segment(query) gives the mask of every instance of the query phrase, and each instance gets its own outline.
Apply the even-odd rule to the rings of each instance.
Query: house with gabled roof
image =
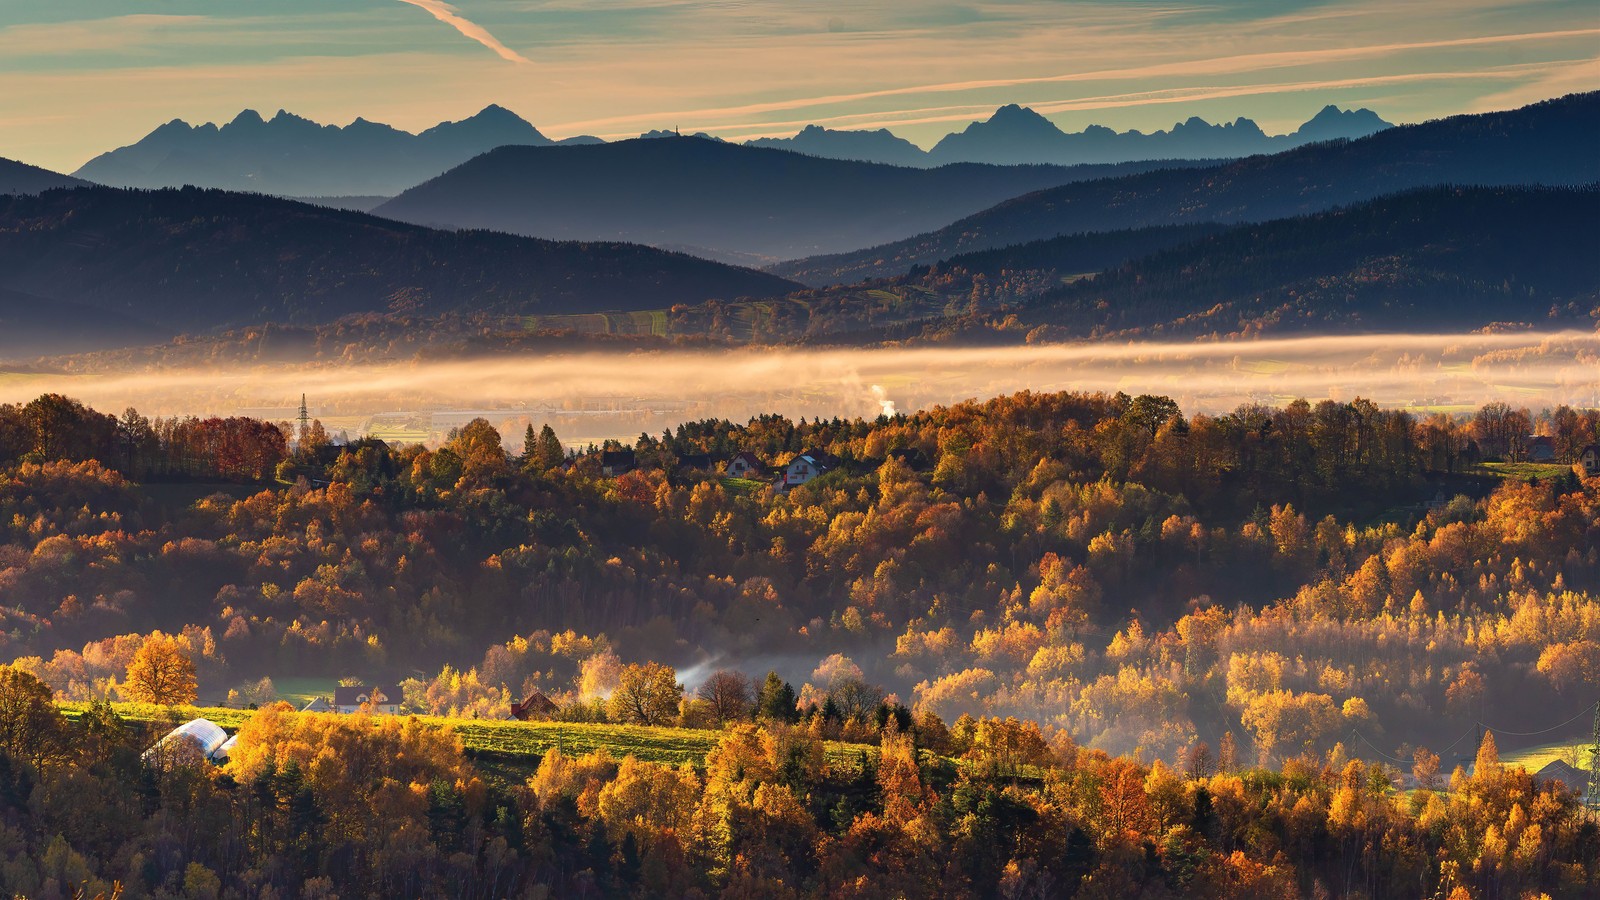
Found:
[[[510,715],[512,719],[523,721],[539,721],[551,719],[559,710],[559,706],[540,690],[533,690],[523,701],[512,701]]]
[[[623,475],[633,470],[637,465],[635,451],[631,449],[611,450],[602,451],[601,460],[601,468],[603,476],[612,477]]]
[[[676,470],[680,472],[711,471],[713,467],[713,462],[710,454],[698,453],[685,453],[677,455],[676,464]]]
[[[1577,464],[1581,466],[1585,475],[1591,477],[1600,475],[1600,443],[1586,445],[1579,453],[1577,459]]]
[[[354,713],[363,710],[381,714],[399,715],[404,692],[397,686],[359,686],[341,686],[336,688],[333,703],[334,710],[340,713]]]
[[[840,461],[825,452],[814,450],[809,450],[798,455],[791,460],[784,470],[783,483],[784,488],[790,488],[804,484],[836,468]]]
[[[764,463],[752,453],[747,451],[741,451],[732,458],[726,465],[725,472],[728,477],[758,480],[764,477],[767,471]]]
[[[1587,791],[1589,780],[1588,773],[1582,771],[1562,760],[1554,760],[1546,765],[1533,775],[1536,783],[1553,781],[1559,782],[1582,799]]]

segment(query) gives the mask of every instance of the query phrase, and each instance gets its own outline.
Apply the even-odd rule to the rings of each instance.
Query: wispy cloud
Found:
[[[1570,91],[1587,89],[1583,85],[1597,83],[1600,59],[1521,64],[1465,71],[1431,71],[1338,79],[1222,86],[1193,86],[1062,100],[1020,98],[1018,102],[1044,115],[1073,111],[1126,109],[1133,107],[1193,103],[1220,99],[1290,93],[1322,92],[1350,88],[1453,81],[1524,81],[1537,78],[1537,82],[1472,107],[1479,112],[1509,108]],[[742,141],[758,138],[787,136],[797,127],[809,124],[860,130],[923,124],[967,122],[985,118],[995,109],[992,105],[974,104],[905,109],[744,124],[716,124],[692,122],[681,126],[687,130],[724,134],[737,131],[730,139]],[[599,135],[609,139],[633,136],[629,132]]]
[[[1041,76],[967,80],[907,86],[656,114],[668,118],[697,117],[711,119],[793,110],[894,97],[1083,82],[1246,73],[1332,62],[1345,62],[1414,51],[1587,38],[1600,35],[1600,29],[1586,28],[1566,30],[1481,36],[1305,50],[1267,52],[1157,63],[1138,66]],[[638,115],[588,119],[551,126],[553,130],[580,130],[639,121]]]
[[[522,64],[531,64],[530,60],[503,44],[485,29],[462,16],[456,8],[440,0],[400,0],[400,2],[415,6],[427,11],[440,21],[450,25],[464,36],[476,41],[494,52],[505,60]]]

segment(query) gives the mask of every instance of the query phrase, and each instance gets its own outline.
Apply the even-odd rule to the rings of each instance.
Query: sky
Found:
[[[281,108],[326,123],[345,124],[359,116],[415,131],[498,102],[556,138],[587,133],[615,139],[658,128],[705,131],[730,139],[791,134],[809,122],[837,128],[887,128],[924,146],[1009,102],[1032,106],[1069,131],[1096,124],[1153,131],[1194,115],[1214,121],[1251,117],[1271,133],[1290,131],[1326,104],[1371,108],[1394,123],[1515,106],[1575,91],[1600,89],[1600,2],[1586,0],[897,0],[125,0],[0,0],[0,156],[71,172],[96,154],[134,141],[169,119],[224,122],[248,107],[269,115]]]

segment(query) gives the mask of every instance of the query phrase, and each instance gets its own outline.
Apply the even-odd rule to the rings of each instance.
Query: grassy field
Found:
[[[1563,464],[1522,462],[1518,463],[1498,462],[1486,462],[1479,465],[1475,471],[1505,479],[1525,480],[1529,478],[1537,478],[1542,481],[1561,477],[1570,471],[1570,465]]]
[[[578,723],[525,722],[418,716],[419,721],[455,730],[467,752],[493,774],[503,778],[519,779],[531,774],[544,754],[555,747],[569,754],[581,754],[603,749],[619,759],[631,755],[640,760],[675,766],[686,762],[700,768],[706,756],[721,738],[721,732],[691,729]],[[114,703],[115,710],[128,722],[170,727],[195,718],[206,718],[229,732],[237,731],[254,711],[215,707],[162,707],[150,704]],[[829,742],[824,746],[828,759],[837,768],[858,767],[864,753],[869,761],[878,755],[878,746]],[[77,719],[87,707],[87,703],[64,703],[59,705],[67,719]]]
[[[338,681],[330,678],[289,678],[273,678],[273,686],[280,697],[299,708],[317,697],[332,697]]]
[[[759,480],[731,477],[723,477],[719,479],[724,488],[731,493],[740,494],[758,493],[767,486],[768,482]]]
[[[1552,761],[1563,758],[1569,748],[1577,748],[1586,752],[1589,748],[1589,742],[1585,740],[1568,740],[1529,747],[1500,754],[1502,763],[1508,766],[1522,766],[1530,772],[1536,772]],[[1579,757],[1578,768],[1588,770],[1591,765],[1591,759],[1588,753],[1583,751]]]

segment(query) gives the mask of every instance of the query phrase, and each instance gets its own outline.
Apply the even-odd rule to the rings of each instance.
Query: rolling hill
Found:
[[[9,159],[0,158],[0,194],[35,194],[55,188],[88,186],[90,182]]]
[[[0,358],[22,358],[91,351],[149,343],[170,336],[171,332],[131,316],[66,300],[48,299],[0,287]]]
[[[0,198],[0,287],[61,304],[56,324],[65,334],[80,326],[82,307],[126,317],[172,334],[263,322],[318,323],[354,313],[400,311],[422,314],[482,311],[517,313],[653,308],[708,299],[784,294],[796,286],[774,276],[635,245],[555,242],[483,232],[441,232],[361,214],[255,195],[196,189],[149,191],[86,188]]]
[[[1469,330],[1498,325],[1592,328],[1600,305],[1600,262],[1592,252],[1600,242],[1600,187],[1578,188],[1433,188],[1387,196],[1367,203],[1306,216],[1238,226],[1137,259],[1090,278],[1046,290],[1005,310],[1016,316],[1002,328],[1018,336],[1044,325],[1036,340],[1254,334],[1292,331]],[[993,330],[996,316],[988,312],[914,326],[881,337],[976,335]],[[924,278],[935,278],[987,260],[989,253],[947,262]],[[1050,262],[1044,247],[1033,247],[1035,265]]]
[[[868,249],[773,265],[772,272],[813,285],[848,283],[896,274],[965,253],[1075,233],[1208,221],[1237,223],[1295,216],[1423,186],[1446,184],[1586,184],[1600,179],[1600,92],[1570,96],[1511,111],[1457,117],[1389,129],[1359,140],[1313,144],[1271,156],[1253,157],[1209,168],[1165,170],[1070,184],[1018,197],[934,231]]]
[[[941,225],[1026,192],[1085,179],[1158,168],[1159,162],[1067,168],[962,165],[920,170],[831,159],[689,137],[665,137],[577,147],[502,147],[476,158],[375,208],[375,214],[424,225],[485,228],[554,239],[619,240],[685,248],[712,258],[744,260],[752,256],[773,260],[856,248]]]

